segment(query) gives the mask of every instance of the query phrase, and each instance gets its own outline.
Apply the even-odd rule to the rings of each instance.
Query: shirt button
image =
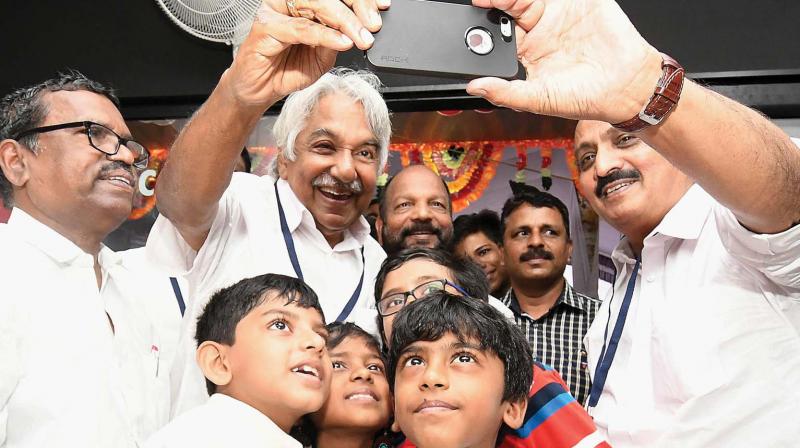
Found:
[[[655,275],[650,275],[645,279],[649,282],[654,282],[656,278]]]

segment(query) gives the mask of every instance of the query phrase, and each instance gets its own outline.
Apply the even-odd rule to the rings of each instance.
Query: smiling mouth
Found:
[[[359,391],[350,394],[345,397],[345,400],[375,402],[379,401],[375,393],[367,390]]]
[[[337,201],[347,201],[351,199],[354,195],[352,191],[343,191],[330,188],[322,187],[318,187],[318,189],[323,196],[332,200]]]
[[[306,364],[291,369],[291,372],[311,376],[316,378],[320,378],[319,372],[316,368]]]
[[[603,192],[603,197],[608,197],[621,190],[637,182],[637,180],[633,179],[628,179],[616,182],[615,182],[606,187]]]
[[[116,175],[112,176],[102,177],[101,180],[107,181],[119,186],[132,189],[133,187],[133,179],[125,176]]]

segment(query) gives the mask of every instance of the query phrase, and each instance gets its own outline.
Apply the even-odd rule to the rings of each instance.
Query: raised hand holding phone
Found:
[[[653,87],[660,76],[662,59],[658,51],[644,40],[614,0],[473,0],[473,5],[488,8],[497,8],[506,12],[516,20],[517,54],[526,71],[526,79],[510,81],[494,78],[474,79],[467,87],[467,93],[483,97],[497,105],[530,112],[574,119],[592,119],[615,123],[623,121],[638,113],[642,106],[653,93]]]

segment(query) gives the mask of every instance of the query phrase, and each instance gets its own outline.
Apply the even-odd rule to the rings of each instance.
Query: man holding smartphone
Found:
[[[247,277],[270,273],[291,275],[303,280],[317,292],[327,321],[353,321],[369,331],[377,332],[372,285],[385,253],[370,235],[370,228],[362,215],[374,195],[377,177],[386,161],[391,128],[388,110],[377,88],[380,82],[374,74],[343,69],[328,72],[338,51],[353,45],[353,40],[365,49],[379,23],[376,6],[369,0],[358,0],[354,7],[358,14],[336,0],[315,1],[314,17],[345,32],[336,31],[308,18],[304,3],[279,1],[276,10],[265,4],[251,34],[209,98],[177,138],[159,178],[157,200],[161,214],[148,237],[147,252],[156,262],[184,275],[190,285],[191,296],[187,303],[179,348],[171,375],[173,379],[173,417],[208,400],[204,378],[194,358],[196,344],[193,324],[214,292]],[[245,141],[267,108],[289,93],[273,130],[280,151],[270,168],[270,177],[232,173]],[[310,46],[285,44],[299,41]],[[290,9],[299,17],[287,16]]]
[[[576,1],[546,0],[472,0],[476,6],[502,8],[516,19],[519,57],[527,72],[527,79],[513,81],[485,78],[472,81],[466,89],[502,107],[581,120],[575,134],[581,191],[598,213],[626,236],[613,254],[618,274],[612,298],[606,298],[586,338],[593,383],[587,407],[613,446],[793,446],[800,436],[797,414],[800,403],[800,225],[800,152],[787,135],[756,112],[685,79],[681,64],[654,49],[642,38],[616,3],[610,0]]]

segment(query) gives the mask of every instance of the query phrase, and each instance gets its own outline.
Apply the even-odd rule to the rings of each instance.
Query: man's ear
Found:
[[[517,429],[521,427],[524,422],[525,413],[527,408],[528,402],[526,397],[525,399],[513,402],[509,401],[502,403],[505,407],[503,415],[503,422],[512,429]]]
[[[380,215],[379,214],[376,218],[375,224],[378,244],[379,243],[382,247],[383,244],[382,237],[382,231],[384,224],[384,223]]]
[[[573,244],[571,240],[568,240],[567,243],[567,260],[571,260],[572,255],[573,251]]]
[[[213,341],[204,341],[198,348],[196,352],[196,360],[201,370],[206,378],[217,386],[224,386],[230,383],[232,376],[232,372],[226,356],[227,346]]]
[[[28,158],[35,157],[34,153],[17,142],[17,141],[10,139],[0,141],[0,169],[12,185],[18,187],[23,187],[30,177]]]
[[[280,149],[276,156],[277,158],[277,166],[279,178],[286,180],[288,176],[287,169],[288,162],[285,157]]]

